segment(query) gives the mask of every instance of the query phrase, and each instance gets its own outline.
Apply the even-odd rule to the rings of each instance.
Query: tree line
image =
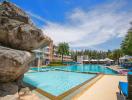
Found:
[[[88,59],[102,59],[109,58],[115,60],[119,61],[118,60],[122,55],[123,57],[123,51],[122,53],[121,49],[116,49],[112,51],[111,50],[105,51],[90,50],[86,50],[76,51],[72,51],[71,54],[72,58],[76,61],[77,61],[77,56],[85,56],[83,55],[88,56]]]

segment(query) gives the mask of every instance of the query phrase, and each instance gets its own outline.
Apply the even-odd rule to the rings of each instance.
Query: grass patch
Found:
[[[50,64],[47,66],[65,66],[65,64]]]

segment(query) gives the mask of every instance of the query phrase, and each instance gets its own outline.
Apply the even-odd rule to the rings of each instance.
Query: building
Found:
[[[131,58],[132,60],[132,56],[125,55],[125,56],[119,58],[119,62],[122,63],[128,62]]]
[[[53,48],[53,59],[51,60],[56,61],[61,61],[62,57],[62,56],[57,53],[58,49],[58,47],[54,45]],[[63,57],[63,61],[68,61],[66,62],[70,61],[74,61],[71,59],[71,55],[64,55]]]
[[[31,64],[31,66],[38,66],[47,65],[51,62],[56,61],[61,61],[62,57],[62,56],[57,53],[57,51],[58,47],[53,44],[53,41],[51,41],[48,46],[47,46],[43,48],[38,49],[33,51],[35,54],[35,59]],[[68,55],[64,55],[63,57],[63,61],[67,62],[74,61],[72,60],[70,55],[66,56]]]
[[[77,56],[77,62],[79,63],[83,63],[83,56]]]
[[[54,58],[53,54],[54,56],[54,51],[53,47],[54,49],[53,41],[51,41],[49,45],[46,47],[42,48],[43,53],[45,61],[49,61],[49,62],[53,61],[53,56]]]
[[[109,64],[110,65],[114,63],[114,60],[108,58],[102,59],[91,59],[87,56],[89,55],[85,55],[81,56],[77,56],[77,61],[78,63],[87,64]]]

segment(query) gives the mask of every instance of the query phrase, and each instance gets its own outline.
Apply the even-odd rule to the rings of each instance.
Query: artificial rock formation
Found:
[[[0,82],[8,82],[13,81],[19,77],[28,70],[28,66],[27,65],[33,58],[33,54],[26,51],[22,51],[13,49],[0,46]]]
[[[32,50],[39,48],[39,47],[48,45],[51,40],[50,38],[44,35],[42,31],[33,25],[27,14],[15,5],[11,3],[5,1],[2,3],[0,3],[0,100],[18,100],[19,97],[20,99],[20,93],[22,95],[23,92],[19,93],[20,90],[21,92],[22,85],[22,81],[21,81],[24,74],[29,69],[28,64],[28,63],[32,61],[34,57],[34,55],[32,52]],[[27,93],[27,88],[24,93]]]
[[[16,49],[23,50],[32,50],[37,48],[43,45],[47,45],[49,42],[50,38],[49,38],[43,34],[43,33],[40,29],[36,28],[30,20],[28,16],[27,16],[25,12],[20,9],[13,4],[5,2],[5,3],[0,4],[0,36],[0,41],[1,45],[9,47]]]

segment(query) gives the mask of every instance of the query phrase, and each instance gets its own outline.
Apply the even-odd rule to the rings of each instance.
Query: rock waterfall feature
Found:
[[[34,59],[34,55],[32,52],[32,50],[37,49],[37,48],[46,46],[50,43],[51,39],[45,35],[44,35],[42,31],[36,27],[35,26],[31,21],[27,14],[22,10],[16,6],[16,5],[6,1],[0,3],[0,100],[19,100],[20,97],[19,92],[23,88],[20,83],[25,72],[27,72],[29,68],[28,64]]]

